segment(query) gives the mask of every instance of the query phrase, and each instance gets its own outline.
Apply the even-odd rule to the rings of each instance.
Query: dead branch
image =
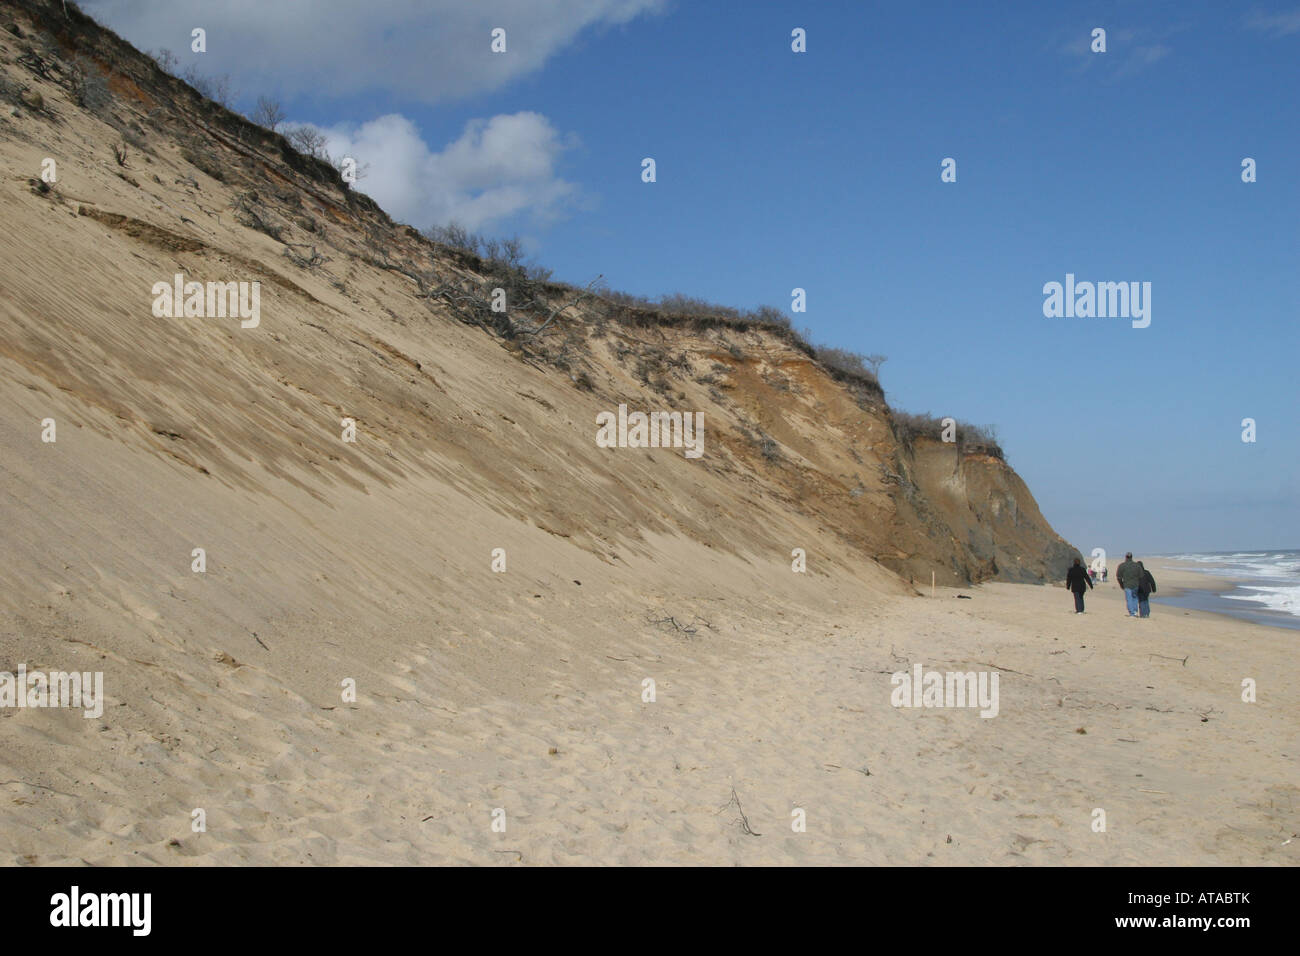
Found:
[[[731,791],[731,797],[728,802],[719,812],[724,812],[734,804],[739,815],[738,822],[743,833],[756,837],[761,836],[761,833],[754,831],[749,822],[747,817],[744,813],[737,793],[734,786]]]
[[[695,633],[697,629],[687,625],[683,625],[676,621],[674,616],[671,616],[659,619],[652,619],[648,622],[654,625],[666,623],[670,623],[679,631],[689,634]]]
[[[30,50],[17,57],[16,62],[26,67],[40,78],[51,81],[55,80],[50,72],[54,67],[52,62],[48,62],[35,52]]]
[[[1183,658],[1170,657],[1158,654],[1148,654],[1149,658],[1157,658],[1179,662],[1185,667],[1190,655],[1186,656]]]
[[[330,260],[318,253],[316,246],[303,243],[286,243],[282,254],[297,266],[312,269]],[[295,247],[310,250],[310,255],[304,255],[295,251]]]
[[[535,329],[527,330],[521,330],[520,335],[533,336],[539,334],[552,324],[555,319],[565,310],[578,304],[584,298],[592,294],[591,290],[604,276],[598,275],[571,301],[553,310],[544,323]]]
[[[0,781],[0,786],[5,786],[11,784],[19,784],[33,788],[48,790],[50,792],[76,799],[78,798],[74,795],[48,786],[15,779],[15,780]]]
[[[236,220],[246,227],[254,229],[263,233],[278,241],[283,242],[283,229],[271,223],[252,207],[252,203],[259,200],[255,193],[239,193],[232,206],[236,211]]]
[[[991,662],[966,661],[946,660],[939,663],[952,663],[956,664],[971,663],[991,668],[1000,672],[1016,674],[1021,676],[1034,677],[1026,673],[1013,670]]]

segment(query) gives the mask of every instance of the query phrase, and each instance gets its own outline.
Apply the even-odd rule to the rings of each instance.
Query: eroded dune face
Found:
[[[851,569],[876,560],[906,576],[960,583],[1004,575],[1020,581],[1053,576],[1069,548],[1047,527],[1027,489],[1002,461],[938,443],[901,446],[879,391],[833,378],[779,329],[636,312],[555,284],[505,281],[482,262],[432,246],[347,188],[330,166],[292,152],[282,140],[201,98],[112,34],[30,2],[3,36],[9,85],[45,103],[7,118],[3,147],[14,176],[5,192],[4,356],[15,366],[10,382],[32,391],[54,389],[79,412],[77,422],[145,457],[168,459],[194,470],[195,484],[265,493],[274,478],[320,500],[342,486],[359,490],[423,481],[455,487],[496,512],[561,533],[577,546],[606,555],[620,539],[632,548],[644,531],[672,533],[738,554],[805,547]],[[698,416],[708,451],[682,456],[634,447],[601,447],[597,418],[622,406],[639,413]],[[112,97],[97,109],[78,106],[74,72],[100,73]],[[482,306],[504,285],[505,315],[465,306],[474,294]],[[815,539],[796,546],[785,527],[816,526]],[[346,418],[355,423],[356,441],[342,441]]]
[[[1,669],[44,666],[106,672],[103,721],[62,713],[55,738],[75,756],[49,785],[80,798],[87,827],[147,843],[165,829],[131,815],[131,766],[169,781],[153,798],[158,815],[197,805],[185,776],[219,789],[234,765],[310,781],[313,751],[328,764],[343,680],[353,679],[385,699],[453,711],[506,694],[540,695],[560,665],[600,656],[632,628],[685,635],[844,602],[841,609],[911,592],[908,582],[1054,579],[1074,551],[1047,526],[1025,485],[1003,461],[939,443],[901,444],[880,392],[832,376],[781,329],[635,312],[564,286],[503,278],[481,261],[432,245],[347,188],[328,165],[296,155],[283,140],[206,101],[115,36],[55,6],[25,0],[0,15],[0,70],[10,91],[0,122],[0,220],[0,484],[6,519],[0,545]],[[694,415],[703,453],[598,440],[600,416],[630,412]],[[4,756],[18,768],[48,764],[49,725],[30,725]],[[96,110],[77,103],[72,57],[102,75],[112,99]],[[389,717],[381,739],[414,758],[413,719]],[[476,307],[500,284],[532,308],[502,315]],[[388,759],[367,734],[366,761]]]

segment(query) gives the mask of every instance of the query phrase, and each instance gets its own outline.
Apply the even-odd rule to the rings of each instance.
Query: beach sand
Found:
[[[125,168],[113,156],[121,132],[79,111],[56,84],[24,74],[54,112],[12,111],[0,158],[12,174],[0,201],[0,423],[0,669],[103,671],[106,705],[94,720],[73,709],[0,708],[0,861],[9,864],[1294,864],[1300,737],[1295,634],[1208,614],[1157,609],[1150,620],[1129,620],[1114,582],[1090,594],[1082,617],[1064,587],[1003,584],[919,593],[884,565],[968,578],[956,561],[958,536],[983,540],[979,568],[1029,573],[1056,543],[1021,480],[989,455],[967,455],[955,470],[938,442],[915,472],[937,490],[925,510],[885,414],[775,339],[748,333],[743,350],[717,331],[613,326],[570,373],[523,359],[486,331],[429,311],[408,275],[370,264],[375,244],[314,179],[292,179],[270,148],[251,160],[208,112],[162,122],[144,93],[115,103],[144,125]],[[708,453],[697,463],[670,449],[598,448],[593,416],[630,396],[658,402],[637,359],[695,362],[661,397],[708,411]],[[257,336],[230,321],[152,316],[152,287],[176,276],[264,282]],[[999,710],[892,707],[891,674],[924,669],[998,672]],[[249,169],[276,174],[257,199],[312,249],[328,222],[328,269],[294,265],[280,241],[239,221]],[[57,189],[38,186],[45,156],[58,157]],[[949,540],[930,540],[937,508],[954,522]],[[792,549],[807,549],[808,573],[791,571]],[[780,447],[771,461],[753,440],[768,433]],[[359,441],[343,443],[343,417],[355,418]],[[1241,701],[1246,678],[1258,681],[1258,703]],[[17,60],[16,36],[0,31],[0,46]],[[504,574],[490,569],[495,548],[508,555]],[[57,442],[42,441],[45,420],[57,421]],[[202,547],[207,570],[192,571],[192,549]]]
[[[1077,617],[1064,587],[999,584],[920,595],[866,592],[840,574],[794,574],[782,562],[742,561],[675,538],[648,539],[646,550],[616,569],[541,531],[512,550],[507,574],[439,571],[443,609],[425,618],[414,595],[367,616],[363,591],[316,613],[301,610],[266,622],[251,590],[239,606],[205,606],[182,572],[151,596],[123,583],[133,617],[76,593],[51,593],[46,609],[9,618],[0,662],[103,668],[109,697],[101,720],[65,711],[4,710],[0,778],[6,806],[0,848],[7,863],[372,864],[1294,864],[1300,714],[1293,634],[1203,613],[1160,613],[1145,621],[1128,619],[1114,582],[1088,594],[1088,613]],[[891,707],[891,672],[925,669],[999,672],[999,712]],[[293,562],[293,540],[266,526],[225,530],[273,567]],[[447,535],[492,533],[493,516],[468,502],[442,502]],[[365,536],[367,497],[334,511],[339,536]],[[133,558],[105,556],[67,573],[131,576]],[[174,602],[191,602],[191,634],[171,634],[160,619]],[[1242,679],[1258,681],[1258,703],[1241,702]],[[342,678],[357,680],[357,703],[340,701]],[[301,501],[307,520],[330,520],[322,505]],[[192,832],[194,809],[205,811],[206,832]],[[422,528],[387,546],[417,546]],[[643,679],[655,680],[655,702],[643,701]],[[792,830],[795,810],[804,810],[806,832]],[[491,828],[496,809],[504,810],[505,832]],[[1094,831],[1095,810],[1105,811],[1105,832]]]

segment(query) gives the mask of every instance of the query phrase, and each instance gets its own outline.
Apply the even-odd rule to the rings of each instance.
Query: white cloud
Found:
[[[530,111],[469,121],[461,136],[440,152],[432,152],[413,123],[401,114],[386,115],[357,126],[316,127],[327,139],[327,150],[334,157],[351,156],[367,173],[356,187],[369,195],[394,218],[421,228],[454,220],[475,231],[515,216],[543,223],[563,215],[580,199],[577,187],[556,175],[557,160],[574,141],[560,136],[545,116]]]
[[[206,0],[81,0],[86,11],[142,49],[168,48],[207,75],[233,74],[241,89],[292,96],[326,91],[332,96],[385,92],[431,104],[491,90],[537,69],[588,28],[626,23],[643,14],[661,11],[667,0],[355,0],[227,0],[221,4]],[[190,31],[196,26],[207,30],[207,53],[190,53]],[[490,52],[491,30],[506,29],[507,52]]]
[[[1092,50],[1093,39],[1090,28],[1080,27],[1072,31],[1068,39],[1058,45],[1059,50],[1076,61],[1079,72],[1094,67],[1110,70],[1114,78],[1127,77],[1157,63],[1171,54],[1172,48],[1160,39],[1182,31],[1184,27],[1179,24],[1172,24],[1159,31],[1113,28],[1107,30],[1107,53],[1097,53]],[[1142,38],[1150,38],[1148,42],[1138,42]]]
[[[1255,11],[1247,20],[1245,25],[1249,28],[1263,31],[1276,36],[1283,36],[1300,32],[1300,8],[1292,11],[1270,15]]]

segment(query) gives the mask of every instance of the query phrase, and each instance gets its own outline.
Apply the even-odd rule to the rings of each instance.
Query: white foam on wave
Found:
[[[1235,592],[1222,595],[1225,599],[1259,604],[1270,609],[1300,617],[1300,551],[1258,551],[1216,554],[1194,553],[1175,556],[1177,560],[1216,566],[1190,569],[1196,572],[1247,582],[1239,583]]]
[[[1259,603],[1271,609],[1288,613],[1300,617],[1300,586],[1267,588],[1252,586],[1242,586],[1241,590],[1249,593],[1224,595],[1225,599]]]

